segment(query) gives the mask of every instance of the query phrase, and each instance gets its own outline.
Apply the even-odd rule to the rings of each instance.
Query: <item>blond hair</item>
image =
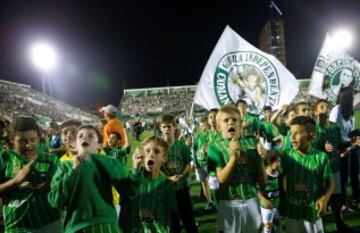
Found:
[[[238,116],[239,121],[241,121],[240,116],[240,114],[237,108],[232,104],[227,104],[223,106],[219,109],[218,115],[217,113],[216,118],[216,120],[218,123],[222,114],[233,114]]]
[[[169,149],[169,146],[167,142],[161,138],[156,136],[150,136],[145,139],[144,140],[141,144],[141,149],[142,149],[148,144],[152,142],[156,143],[158,145],[162,148],[163,148],[164,152],[164,157],[167,157]]]

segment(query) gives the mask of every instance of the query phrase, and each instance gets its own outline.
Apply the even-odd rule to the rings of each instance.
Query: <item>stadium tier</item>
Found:
[[[191,110],[193,100],[197,85],[189,85],[187,86],[159,87],[150,88],[128,89],[124,90],[123,96],[119,106],[122,115],[130,116],[157,115],[163,113],[178,113],[185,112],[189,113]],[[307,100],[311,101],[307,92],[310,81],[308,78],[303,80],[299,80],[300,84],[300,91],[293,102],[296,102],[302,100]],[[200,106],[195,106],[193,111],[197,112],[203,110]]]
[[[30,115],[36,118],[41,124],[45,124],[51,121],[61,122],[70,119],[76,119],[84,122],[93,123],[98,121],[98,117],[73,106],[67,104],[47,95],[45,95],[31,88],[31,86],[17,83],[0,80],[0,115],[5,118],[22,115]]]

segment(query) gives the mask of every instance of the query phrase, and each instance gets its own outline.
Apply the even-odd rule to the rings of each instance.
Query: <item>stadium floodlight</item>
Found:
[[[34,44],[31,48],[30,53],[31,59],[33,63],[39,70],[43,72],[47,72],[53,69],[54,69],[55,65],[56,65],[57,57],[55,50],[51,45],[45,42],[41,42]]]
[[[346,49],[350,47],[352,43],[353,39],[353,35],[352,34],[349,30],[345,29],[339,29],[335,31],[331,34],[331,35],[334,45],[338,48],[342,49]]]

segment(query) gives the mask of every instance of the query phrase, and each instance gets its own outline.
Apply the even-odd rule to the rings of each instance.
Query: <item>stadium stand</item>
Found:
[[[153,88],[127,89],[124,92],[122,99],[119,105],[120,110],[122,115],[129,116],[140,116],[148,114],[155,115],[166,113],[171,113],[176,114],[185,112],[189,113],[191,108],[197,85],[192,85],[188,86],[159,87]],[[299,80],[300,86],[300,91],[293,102],[297,102],[301,100],[309,101],[313,101],[313,98],[306,94],[307,92],[310,81],[308,78],[303,80]],[[194,111],[197,112],[202,110],[200,106],[195,106]]]
[[[54,98],[32,89],[31,86],[7,81],[0,80],[0,113],[3,118],[12,118],[13,116],[26,115],[30,115],[34,117],[42,124],[52,121],[61,122],[70,119],[75,119],[89,123],[94,123],[98,121],[98,117],[82,110],[60,101]]]

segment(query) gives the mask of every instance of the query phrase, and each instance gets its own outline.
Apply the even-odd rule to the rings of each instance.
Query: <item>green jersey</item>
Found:
[[[210,129],[207,131],[208,143],[209,145],[223,140],[222,137],[221,133],[219,131],[215,131],[215,133],[213,133]],[[213,162],[213,160],[209,160],[208,158],[208,166],[209,176],[213,176],[216,177],[216,166]]]
[[[322,125],[318,122],[316,124],[316,136],[314,141],[313,142],[313,146],[318,149],[325,152],[325,148],[324,148],[326,141],[329,141],[334,147],[334,151],[332,152],[326,153],[330,159],[332,172],[334,173],[339,171],[340,169],[340,154],[338,150],[339,145],[342,141],[340,129],[336,123],[331,122],[327,125],[326,126]]]
[[[181,175],[185,168],[191,161],[191,153],[190,149],[186,146],[184,142],[177,140],[175,140],[175,141],[170,147],[166,162],[162,165],[162,171],[168,176]],[[177,190],[183,189],[188,187],[186,179],[188,175],[182,177],[179,181],[175,183],[176,189]]]
[[[246,143],[251,145],[251,149],[256,149],[258,141],[256,138],[257,135],[260,129],[260,125],[259,120],[257,116],[252,114],[247,114],[241,117],[241,119],[243,124],[247,126],[243,127],[243,132],[244,140],[248,142]]]
[[[199,132],[196,136],[194,140],[193,145],[194,156],[195,162],[198,167],[206,167],[208,163],[207,156],[206,154],[201,153],[201,151],[203,147],[208,145],[208,137],[207,132]]]
[[[273,123],[269,122],[265,120],[262,120],[260,124],[260,135],[266,138],[268,142],[272,143],[272,140],[280,134],[278,129],[276,125]]]
[[[167,225],[168,227],[167,218],[171,212],[176,211],[177,206],[174,187],[168,179],[164,176],[160,176],[153,180],[149,179],[145,175],[143,170],[140,176],[133,182],[129,183],[124,187],[125,193],[121,196],[122,202],[122,212],[125,213],[122,229],[125,233],[150,233],[154,232],[161,233],[168,233]]]
[[[53,207],[66,210],[64,221],[65,233],[72,233],[82,231],[87,228],[93,228],[98,225],[107,224],[117,224],[117,215],[113,203],[112,186],[114,186],[121,195],[122,186],[128,181],[129,177],[122,161],[105,156],[96,154],[90,154],[79,166],[75,171],[73,168],[73,161],[69,160],[61,162],[53,178],[51,185],[51,190],[48,196],[48,200]],[[110,233],[110,231],[104,231],[104,233]]]
[[[261,188],[262,193],[263,193],[266,198],[267,199],[271,201],[272,207],[273,208],[278,207],[280,202],[280,198],[279,179],[279,174],[277,171],[276,173],[272,175],[267,172],[267,180],[266,184],[262,187]],[[260,204],[264,209],[265,207],[261,205],[261,202]]]
[[[285,216],[294,219],[301,219],[313,222],[318,219],[315,202],[325,193],[327,182],[331,179],[332,175],[329,159],[325,153],[314,148],[304,156],[297,150],[293,149],[285,150],[281,161],[282,171],[286,178],[286,186],[285,205],[286,207]]]
[[[118,159],[123,162],[126,167],[127,163],[127,154],[125,149],[121,147],[119,148],[107,148],[104,150],[107,156],[117,159]]]
[[[284,136],[283,150],[291,149],[292,147],[291,140],[290,135],[291,137],[291,133],[290,129],[289,129],[285,137]]]
[[[287,133],[290,129],[291,128],[284,123],[281,123],[281,124],[277,126],[280,134],[284,136],[286,136]]]
[[[228,182],[220,185],[220,200],[233,200],[237,199],[246,200],[256,197],[257,193],[256,183],[257,171],[258,166],[260,162],[260,157],[256,154],[256,150],[249,149],[250,145],[246,145],[246,142],[243,138],[239,139],[242,149],[241,153],[245,155],[247,162],[242,164],[238,163],[233,172]],[[230,142],[229,140],[223,140],[223,141],[212,144],[209,145],[208,152],[209,160],[213,160],[214,164],[220,168],[224,168],[229,161],[231,156],[228,150]]]
[[[43,184],[50,184],[51,179],[57,168],[58,164],[58,160],[56,156],[39,151],[30,172],[25,181],[30,182],[32,187],[24,188],[15,187],[8,192],[2,193],[1,196],[3,203],[3,210],[5,231],[9,233],[19,233],[32,231],[38,228],[42,227],[60,219],[60,213],[48,203],[47,197],[48,191],[38,188]],[[25,164],[26,164],[31,160],[26,156],[22,156],[11,150],[6,150],[0,156],[0,182],[4,183],[13,178]]]

